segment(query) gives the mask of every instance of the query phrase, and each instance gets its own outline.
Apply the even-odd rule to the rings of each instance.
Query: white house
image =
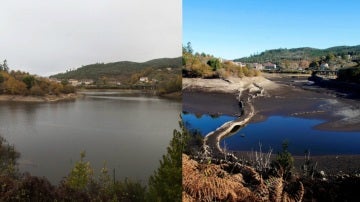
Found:
[[[89,85],[93,84],[94,81],[90,79],[85,79],[80,82],[84,85]]]
[[[325,70],[329,68],[329,67],[328,63],[322,63],[320,66],[320,70]]]
[[[263,66],[264,68],[262,69],[267,70],[276,70],[277,67],[275,66],[277,65],[270,62],[266,62],[268,63],[264,63]]]
[[[140,77],[139,81],[141,82],[145,82],[145,83],[149,82],[149,81],[148,77]]]
[[[77,86],[81,85],[81,82],[75,79],[69,79],[68,82],[73,86]]]
[[[253,63],[249,65],[257,70],[263,70],[264,68],[262,64],[260,63]]]

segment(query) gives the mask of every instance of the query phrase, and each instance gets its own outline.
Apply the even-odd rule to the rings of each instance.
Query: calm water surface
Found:
[[[105,92],[86,92],[85,97],[72,102],[46,103],[16,103],[0,102],[0,134],[21,153],[20,166],[21,171],[27,171],[36,176],[45,176],[55,184],[68,174],[75,162],[80,159],[80,151],[85,150],[86,154],[85,160],[89,161],[98,174],[105,160],[110,171],[115,168],[117,179],[128,177],[146,183],[148,178],[159,165],[159,161],[165,152],[172,135],[172,130],[178,128],[179,115],[181,111],[181,103],[145,95],[137,91],[107,91]]]
[[[244,151],[259,150],[259,141],[262,145],[263,151],[267,151],[271,146],[274,152],[280,151],[282,142],[286,139],[289,143],[289,150],[292,154],[299,155],[303,155],[306,150],[310,150],[312,155],[339,154],[360,154],[360,132],[344,132],[322,131],[314,129],[313,127],[324,122],[323,120],[309,119],[291,117],[275,116],[276,115],[268,117],[265,121],[257,123],[251,123],[238,131],[235,135],[225,138],[220,144],[230,150]],[[235,119],[235,117],[223,116],[212,118],[207,115],[197,117],[193,114],[182,114],[185,125],[188,129],[195,130],[199,130],[204,135],[214,130],[226,122]]]

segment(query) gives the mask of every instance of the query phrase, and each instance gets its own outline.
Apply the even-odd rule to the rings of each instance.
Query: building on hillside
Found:
[[[61,83],[61,80],[60,80],[56,78],[49,78],[49,80],[57,83]]]
[[[325,70],[329,69],[329,67],[328,63],[322,63],[320,66],[320,70]]]
[[[145,82],[145,83],[149,82],[149,81],[148,77],[140,77],[139,81],[141,82]]]
[[[241,67],[245,67],[247,65],[241,62],[233,62],[234,64]]]
[[[264,69],[262,64],[260,63],[249,63],[249,65],[252,69],[253,68],[257,70],[261,70],[260,71]]]
[[[69,79],[68,82],[73,86],[80,86],[81,84],[82,83],[78,80],[74,79]]]
[[[84,85],[90,85],[94,83],[95,82],[91,79],[83,79],[82,81],[81,79],[81,84]]]
[[[263,66],[263,70],[276,70],[277,68],[276,64],[270,63],[272,62],[266,62],[268,63],[264,63]]]

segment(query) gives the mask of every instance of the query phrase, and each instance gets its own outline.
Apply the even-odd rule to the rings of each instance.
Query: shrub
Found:
[[[46,178],[32,176],[28,174],[24,174],[26,175],[18,182],[8,194],[8,196],[3,200],[8,201],[50,201],[54,199],[55,197],[54,187],[51,184]]]
[[[71,188],[75,190],[85,190],[92,180],[93,170],[90,165],[90,162],[84,162],[85,155],[85,151],[82,151],[80,155],[80,161],[76,162],[74,167],[67,178],[65,184],[69,186]]]
[[[75,91],[75,87],[69,84],[68,84],[64,86],[63,87],[63,88],[61,92],[65,94],[74,93]]]
[[[5,139],[0,136],[0,175],[13,176],[14,176],[18,173],[17,172],[16,162],[20,155],[15,149],[14,146],[9,145]]]
[[[285,140],[282,144],[282,151],[278,153],[276,157],[276,162],[284,169],[284,173],[286,177],[290,173],[294,166],[294,160],[291,154],[288,150],[288,142],[286,141]]]
[[[31,87],[30,92],[31,95],[40,96],[46,95],[45,94],[45,92],[39,87],[41,86],[35,85]]]
[[[354,67],[350,68],[340,69],[338,72],[338,80],[352,82],[360,83],[360,67],[358,66],[359,67]]]

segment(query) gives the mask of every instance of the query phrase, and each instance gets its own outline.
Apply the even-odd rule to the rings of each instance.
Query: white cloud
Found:
[[[30,1],[24,0],[7,0],[1,2],[0,23],[0,59],[7,59],[9,64],[10,68],[23,70],[42,75],[48,75],[52,73],[65,71],[66,68],[73,68],[97,62],[110,62],[126,60],[140,62],[162,57],[176,57],[181,56],[181,37],[182,33],[181,0],[76,0],[49,1],[35,0]]]

